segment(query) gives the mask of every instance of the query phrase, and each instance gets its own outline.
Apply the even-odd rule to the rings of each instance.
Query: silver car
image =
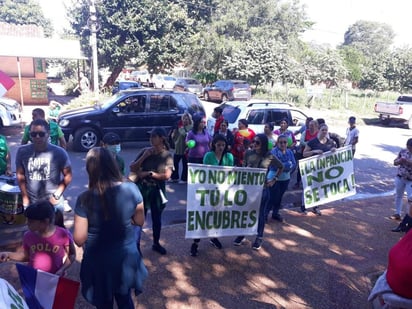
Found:
[[[173,90],[184,91],[190,92],[195,94],[199,97],[201,97],[203,93],[203,87],[201,83],[197,80],[193,78],[178,78],[173,89]]]
[[[0,127],[7,126],[16,126],[21,125],[22,119],[22,108],[20,104],[20,103],[13,99],[5,97],[0,97]]]

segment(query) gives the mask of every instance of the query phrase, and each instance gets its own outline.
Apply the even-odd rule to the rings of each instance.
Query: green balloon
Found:
[[[195,147],[196,143],[195,140],[189,140],[187,143],[187,147],[190,149]]]
[[[274,144],[273,146],[273,140],[270,139],[268,142],[268,148],[269,150],[273,149]]]

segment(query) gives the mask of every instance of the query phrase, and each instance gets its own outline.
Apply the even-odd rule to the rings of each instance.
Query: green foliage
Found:
[[[45,17],[41,8],[39,4],[32,0],[2,0],[0,3],[0,21],[7,23],[21,25],[34,25],[43,27],[45,36],[50,37],[53,32],[53,27],[51,21]]]
[[[383,23],[362,20],[358,20],[355,24],[351,25],[345,33],[343,46],[351,46],[356,49],[363,53],[366,57],[371,58],[388,51],[393,41],[395,34],[391,26],[387,24]]]

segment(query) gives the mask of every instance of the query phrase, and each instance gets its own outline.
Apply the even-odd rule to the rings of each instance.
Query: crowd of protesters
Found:
[[[25,262],[34,268],[64,276],[75,259],[75,244],[84,250],[80,273],[83,298],[98,308],[111,308],[115,300],[119,308],[133,308],[131,292],[141,293],[147,274],[140,248],[140,234],[146,215],[150,212],[152,223],[152,250],[162,255],[168,254],[161,242],[162,215],[167,203],[166,183],[186,184],[188,179],[188,163],[224,166],[229,167],[234,166],[266,169],[266,180],[262,189],[256,238],[252,244],[252,249],[259,250],[263,242],[264,225],[272,221],[285,222],[280,211],[284,194],[289,188],[292,174],[296,172],[297,180],[292,189],[301,190],[301,178],[298,166],[301,159],[334,150],[339,146],[328,130],[328,126],[323,119],[308,118],[305,125],[296,133],[288,129],[288,119],[281,120],[279,129],[274,130],[274,123],[266,123],[263,132],[255,132],[249,127],[246,119],[240,119],[233,131],[229,129],[229,122],[223,118],[221,108],[216,108],[213,114],[217,121],[213,132],[208,132],[204,116],[184,114],[170,134],[158,126],[150,132],[150,146],[141,150],[130,164],[127,175],[125,161],[120,157],[121,139],[116,133],[108,133],[102,139],[102,146],[91,149],[86,156],[86,168],[89,180],[88,188],[78,196],[74,210],[74,225],[73,234],[64,226],[64,193],[72,179],[71,161],[66,151],[66,143],[58,127],[45,120],[45,113],[40,109],[33,110],[33,121],[25,128],[23,139],[16,156],[16,176],[29,229],[24,235],[22,250],[15,252],[0,252],[0,263],[11,260]],[[409,189],[412,178],[412,139],[408,139],[407,148],[400,152],[394,163],[399,168],[395,179],[396,191],[396,212],[390,218],[397,221],[402,219],[402,194],[407,190],[409,205],[411,199]],[[0,136],[0,174],[11,175],[11,158],[5,137]],[[354,156],[359,138],[355,117],[350,117],[344,145],[350,145]],[[408,231],[412,225],[410,206],[395,232]],[[197,257],[200,239],[194,239],[189,252],[193,257]],[[214,237],[208,242],[217,249],[224,248],[218,238]],[[237,236],[233,243],[236,247],[242,245],[246,236]],[[48,252],[31,248],[43,248],[49,245],[56,249]],[[320,216],[320,210],[315,206],[311,211]],[[4,222],[13,223],[13,218],[7,217]],[[170,149],[169,141],[173,142],[174,150]],[[388,280],[389,285],[394,281],[392,276]],[[301,213],[307,213],[303,204]]]

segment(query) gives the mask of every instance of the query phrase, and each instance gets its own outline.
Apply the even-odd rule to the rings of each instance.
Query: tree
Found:
[[[327,87],[335,86],[339,86],[343,80],[347,77],[347,71],[340,56],[337,51],[329,48],[325,48],[322,46],[312,46],[312,48],[306,50],[306,54],[304,58],[302,58],[302,65],[305,70],[305,77],[309,79],[312,84],[321,83],[325,83]]]
[[[53,27],[51,21],[45,17],[41,8],[39,4],[31,0],[2,0],[0,7],[0,21],[2,22],[19,25],[34,25],[43,27],[44,33],[46,37],[50,37],[53,32]]]
[[[361,52],[351,46],[343,46],[338,50],[348,73],[348,79],[354,83],[354,84],[358,84],[362,77],[362,70],[364,65],[366,61],[365,58]]]
[[[191,26],[194,21],[188,16],[186,2],[182,1],[176,1],[158,0],[154,1],[146,0],[137,1],[131,0],[107,0],[96,3],[98,20],[101,26],[97,36],[98,53],[100,66],[107,67],[112,71],[108,86],[114,81],[126,63],[138,66],[146,64],[152,73],[158,73],[170,69],[183,58],[184,47],[193,30]],[[89,19],[89,7],[87,1],[83,1],[78,7],[73,6],[69,13],[72,19],[71,24],[75,32],[81,39],[83,47],[90,56],[91,51],[88,43],[89,33],[83,30]]]
[[[260,42],[276,42],[288,47],[281,51],[288,54],[281,56],[288,60],[291,48],[299,38],[299,34],[310,27],[311,23],[307,19],[303,8],[298,1],[264,0],[259,1],[243,0],[215,0],[213,5],[210,23],[204,23],[201,30],[192,36],[190,43],[192,44],[186,55],[186,63],[190,63],[195,71],[203,71],[212,72],[216,75],[221,76],[229,73],[232,69],[223,67],[232,57],[240,59],[242,55],[242,48],[246,47],[250,49],[255,43],[257,48],[261,48]],[[263,49],[267,54],[267,49]]]
[[[392,44],[395,35],[393,30],[391,26],[384,23],[375,22],[369,21],[359,20],[354,24],[350,26],[344,35],[344,41],[343,46],[350,46],[362,52],[366,57],[371,58],[377,55],[387,52]]]

